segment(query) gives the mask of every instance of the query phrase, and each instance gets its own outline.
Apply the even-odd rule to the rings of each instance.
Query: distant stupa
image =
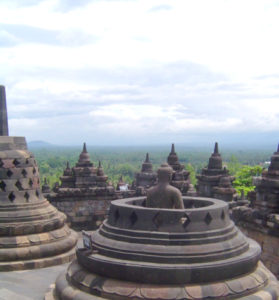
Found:
[[[117,198],[116,192],[113,186],[108,184],[108,177],[104,172],[101,162],[100,160],[97,168],[96,168],[90,158],[87,148],[86,143],[84,143],[78,161],[74,167],[71,168],[68,161],[63,174],[60,178],[61,184],[56,187],[55,192],[50,195],[49,199],[52,204],[67,215],[68,221],[74,229],[81,229],[94,229],[99,226],[101,222],[106,216],[111,201]]]
[[[208,166],[202,169],[201,174],[196,176],[198,180],[197,189],[198,195],[208,197],[212,197],[227,201],[227,202],[231,202],[235,200],[237,196],[236,191],[232,186],[232,183],[235,178],[229,175],[229,171],[224,166],[223,168],[222,158],[219,152],[218,142],[216,142],[214,147],[214,151],[209,159]]]
[[[171,149],[171,151],[168,156],[167,159],[168,164],[172,167],[173,171],[174,171],[172,176],[171,185],[172,185],[177,188],[181,191],[183,195],[187,195],[188,190],[190,186],[190,177],[189,179],[190,172],[186,170],[185,171],[185,166],[179,162],[179,159],[175,151],[175,146],[176,145],[172,144]]]
[[[143,161],[141,171],[136,173],[135,176],[135,185],[134,189],[135,189],[138,196],[141,196],[146,194],[146,189],[150,188],[150,187],[154,186],[157,180],[157,173],[153,171],[152,163],[150,161],[149,157],[149,153],[146,153],[146,157],[144,163]]]

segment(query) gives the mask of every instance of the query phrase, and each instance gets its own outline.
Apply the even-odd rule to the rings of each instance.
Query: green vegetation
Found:
[[[131,183],[134,179],[134,174],[141,170],[141,165],[145,157],[146,149],[142,147],[138,148],[126,147],[100,147],[92,148],[88,147],[88,151],[95,166],[97,166],[100,159],[105,172],[114,185],[116,185],[121,174],[126,182]],[[222,154],[224,164],[229,170],[231,175],[235,176],[234,186],[239,194],[243,188],[245,194],[254,188],[252,184],[252,177],[262,173],[262,168],[259,164],[269,160],[272,151],[225,151]],[[59,181],[59,178],[62,174],[68,160],[71,167],[75,165],[79,157],[81,151],[80,147],[59,148],[51,147],[46,149],[31,149],[35,156],[39,166],[42,179],[46,177],[50,185],[53,186],[55,182]],[[184,164],[186,168],[190,173],[191,182],[196,185],[196,174],[201,172],[201,169],[207,165],[210,152],[199,149],[182,149],[178,154],[180,162]],[[153,169],[156,170],[162,162],[166,161],[170,149],[163,147],[149,147],[150,158],[153,164]]]
[[[236,172],[235,176],[236,178],[233,184],[238,193],[241,194],[242,189],[243,190],[245,195],[250,191],[254,190],[255,186],[253,186],[252,179],[253,177],[261,174],[262,170],[263,170],[261,166],[251,166],[243,165],[240,170]]]

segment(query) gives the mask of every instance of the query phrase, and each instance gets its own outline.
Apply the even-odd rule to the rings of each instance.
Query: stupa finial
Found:
[[[101,168],[102,167],[100,159],[99,161],[98,168]]]
[[[149,157],[149,153],[146,153],[146,156],[145,163],[150,163]]]
[[[215,154],[219,154],[218,143],[219,142],[215,142],[214,153]]]
[[[86,153],[87,153],[87,149],[86,144],[84,141],[83,147],[83,151],[81,152]]]
[[[70,169],[69,161],[67,161],[66,166],[67,169]]]
[[[5,87],[1,85],[0,86],[0,136],[7,136],[9,135],[8,124],[7,109],[6,102],[6,98]]]
[[[175,152],[175,148],[174,143],[172,143],[171,152],[173,155]]]

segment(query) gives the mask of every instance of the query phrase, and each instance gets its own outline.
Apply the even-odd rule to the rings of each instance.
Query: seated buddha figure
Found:
[[[157,172],[158,176],[158,184],[155,186],[147,190],[147,194],[146,207],[158,208],[183,209],[184,205],[181,192],[177,188],[170,185],[171,175],[172,177],[173,170],[168,164],[164,163],[160,167]]]

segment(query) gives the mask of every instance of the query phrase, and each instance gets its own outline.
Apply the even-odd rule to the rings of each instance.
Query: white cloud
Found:
[[[33,139],[39,139],[40,129],[45,131],[48,137],[58,141],[66,140],[64,133],[70,130],[73,138],[78,139],[83,134],[101,141],[123,133],[129,138],[139,136],[149,139],[157,134],[163,136],[172,135],[180,136],[187,132],[242,131],[271,131],[279,129],[279,113],[278,100],[279,92],[278,59],[279,41],[277,37],[279,26],[279,4],[272,0],[211,0],[184,0],[86,1],[80,6],[75,5],[70,9],[63,9],[59,0],[30,1],[26,6],[24,0],[16,5],[3,0],[0,4],[0,40],[0,50],[0,81],[7,86],[8,105],[12,132],[26,130],[25,134]],[[51,132],[51,125],[59,128],[54,136]],[[73,121],[80,122],[80,126],[72,126]],[[48,33],[52,36],[47,39],[41,38]],[[14,24],[6,27],[1,28],[1,24]],[[46,119],[50,120],[47,125],[43,125]],[[16,25],[22,28],[16,32]],[[20,126],[22,119],[26,125]],[[42,37],[38,40],[41,29]]]

